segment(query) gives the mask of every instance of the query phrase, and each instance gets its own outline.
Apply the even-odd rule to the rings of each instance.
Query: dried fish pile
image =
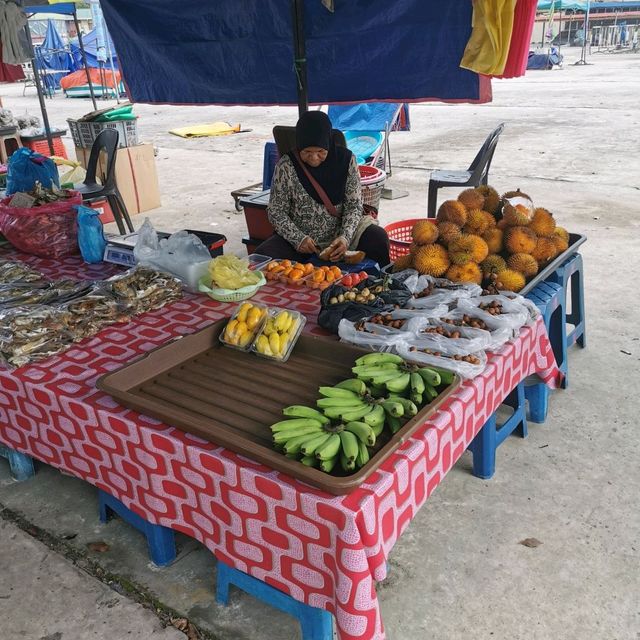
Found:
[[[161,307],[181,297],[181,284],[175,277],[146,268],[137,268],[111,280],[91,283],[66,280],[46,282],[40,274],[19,263],[0,263],[0,360],[12,367],[18,367],[50,356],[65,350],[73,343],[94,335],[109,325],[128,321],[132,316]]]

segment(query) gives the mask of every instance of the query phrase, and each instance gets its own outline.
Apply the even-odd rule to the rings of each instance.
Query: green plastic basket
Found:
[[[231,290],[211,287],[211,279],[208,275],[203,277],[199,280],[198,289],[200,292],[204,293],[216,301],[225,302],[239,302],[250,298],[267,282],[262,272],[260,270],[260,279],[258,283],[235,290]]]

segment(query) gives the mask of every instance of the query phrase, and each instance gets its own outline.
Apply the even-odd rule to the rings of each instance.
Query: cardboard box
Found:
[[[160,196],[153,145],[149,144],[142,144],[137,146],[118,149],[115,171],[115,180],[130,215],[148,211],[161,206]],[[76,157],[82,166],[86,168],[91,150],[76,147]],[[97,174],[98,178],[106,172],[106,156],[103,152],[98,163]]]

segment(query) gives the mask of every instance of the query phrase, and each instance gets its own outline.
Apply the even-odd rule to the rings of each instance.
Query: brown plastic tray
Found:
[[[315,406],[320,385],[332,385],[351,376],[351,368],[356,358],[367,352],[359,348],[329,339],[302,335],[287,363],[278,363],[225,347],[217,339],[227,320],[222,320],[204,329],[153,350],[135,362],[101,377],[97,383],[98,388],[112,396],[125,406],[227,448],[334,495],[343,495],[355,489],[400,445],[414,432],[461,383],[458,378],[430,404],[386,441],[381,437],[369,462],[351,475],[333,475],[306,466],[274,450],[269,425],[283,419],[281,409],[294,403]]]

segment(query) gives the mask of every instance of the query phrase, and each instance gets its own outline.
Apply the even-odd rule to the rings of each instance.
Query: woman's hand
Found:
[[[302,241],[296,250],[301,253],[310,254],[317,253],[319,250],[314,240],[310,237],[306,236]]]
[[[348,249],[348,244],[345,238],[339,235],[329,246],[326,253],[329,253],[329,260],[335,262],[341,260],[344,256]]]

